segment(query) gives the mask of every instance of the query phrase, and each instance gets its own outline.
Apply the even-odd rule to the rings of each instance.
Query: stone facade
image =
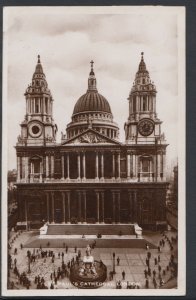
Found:
[[[142,55],[141,62],[132,88],[128,99],[129,103],[129,115],[125,127],[125,142],[121,143],[118,139],[119,131],[117,124],[113,121],[113,117],[109,103],[97,90],[95,76],[92,61],[88,82],[87,93],[80,97],[75,106],[71,122],[67,126],[66,134],[62,133],[60,144],[56,142],[57,126],[54,122],[52,113],[53,101],[39,57],[32,81],[25,92],[26,102],[26,112],[25,119],[21,124],[21,134],[18,138],[18,142],[16,146],[17,158],[17,190],[19,210],[19,221],[35,223],[40,223],[44,220],[53,223],[131,223],[135,222],[144,227],[154,227],[157,223],[164,224],[166,217],[165,212],[167,184],[165,174],[166,141],[164,136],[161,132],[161,121],[157,118],[156,107],[156,87],[151,81]]]

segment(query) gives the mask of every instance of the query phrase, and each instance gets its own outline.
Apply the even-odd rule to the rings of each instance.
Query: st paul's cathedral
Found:
[[[135,223],[144,228],[157,228],[158,224],[166,225],[166,196],[167,186],[165,170],[166,149],[167,145],[164,134],[160,131],[162,122],[158,117],[156,109],[156,98],[157,90],[149,75],[142,53],[138,69],[128,99],[129,112],[124,126],[125,134],[125,142],[119,142],[119,129],[114,120],[111,108],[108,100],[98,92],[94,68],[92,60],[88,82],[87,91],[76,102],[70,122],[66,128],[66,133],[61,133],[61,143],[56,142],[57,126],[53,117],[53,106],[55,102],[50,92],[39,56],[31,84],[27,88],[25,93],[26,109],[25,117],[21,124],[21,133],[16,144],[17,164],[17,196],[19,212],[19,221],[34,226],[40,226],[44,221],[53,224],[95,224]]]

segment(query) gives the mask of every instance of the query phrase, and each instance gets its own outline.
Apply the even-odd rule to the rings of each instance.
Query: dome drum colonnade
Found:
[[[164,208],[164,197],[166,189],[165,180],[165,154],[166,144],[163,137],[156,134],[160,129],[161,122],[156,116],[156,91],[155,86],[151,82],[142,56],[134,84],[129,97],[129,116],[125,126],[126,140],[125,144],[118,142],[118,135],[119,129],[114,121],[109,103],[103,96],[98,93],[95,75],[92,61],[88,82],[87,93],[80,97],[74,108],[71,122],[67,126],[67,135],[62,134],[61,144],[56,144],[56,135],[57,127],[54,123],[52,113],[53,99],[47,85],[39,57],[32,83],[25,93],[27,104],[26,116],[21,125],[22,130],[16,147],[17,151],[17,168],[18,172],[17,183],[20,205],[27,201],[25,214],[28,214],[28,202],[39,205],[39,201],[47,204],[38,218],[44,218],[51,222],[73,222],[74,217],[77,222],[90,222],[90,215],[97,222],[141,222],[144,205],[141,198],[145,198],[143,188],[148,188],[152,198],[156,198],[156,195],[160,195],[161,209]],[[159,219],[164,219],[164,215],[159,210],[153,218],[152,200],[158,210],[157,199],[150,199],[149,199],[147,223],[152,223]],[[43,195],[35,200],[24,200],[21,189],[26,189],[26,195],[32,196],[32,187],[36,189],[37,183]],[[145,121],[144,127],[138,126],[147,119],[151,121],[152,132],[146,134],[146,130],[149,130],[149,121]],[[47,98],[45,93],[47,88]]]

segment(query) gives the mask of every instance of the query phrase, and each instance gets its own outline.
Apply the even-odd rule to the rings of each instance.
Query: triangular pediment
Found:
[[[117,141],[109,138],[92,129],[87,129],[87,130],[72,138],[64,142],[63,145],[82,145],[99,144],[118,145],[120,145],[121,144]]]

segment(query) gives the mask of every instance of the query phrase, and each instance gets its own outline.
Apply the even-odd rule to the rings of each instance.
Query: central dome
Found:
[[[87,93],[81,96],[76,103],[74,108],[73,115],[84,112],[104,112],[112,114],[111,113],[111,109],[109,104],[105,97],[100,94],[96,91],[89,91],[88,89]]]
[[[91,61],[91,68],[88,80],[88,87],[87,92],[80,97],[77,101],[74,108],[72,116],[72,120],[67,126],[67,135],[68,139],[69,139],[85,131],[90,128],[110,138],[117,139],[119,130],[117,124],[113,121],[113,117],[109,103],[105,97],[98,93],[95,74],[93,67],[93,61]]]

